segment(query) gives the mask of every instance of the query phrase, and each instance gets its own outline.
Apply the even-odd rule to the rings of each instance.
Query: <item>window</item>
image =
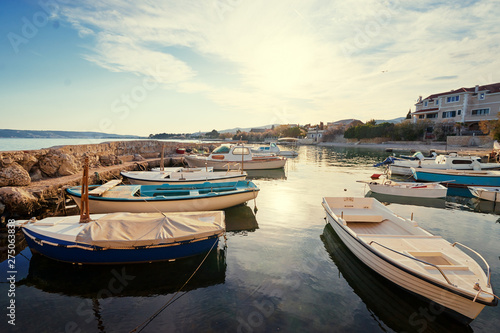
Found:
[[[226,145],[221,145],[220,147],[216,148],[213,152],[213,154],[225,154],[229,153],[230,149],[230,147]]]
[[[485,98],[485,92],[480,93],[478,95],[478,99],[480,100],[484,100]]]
[[[233,155],[247,155],[249,154],[249,150],[248,148],[240,147],[235,147],[233,150]]]
[[[479,109],[473,110],[471,111],[471,115],[475,116],[482,115],[489,115],[489,113],[490,109],[488,108],[484,109]]]
[[[427,114],[427,117],[425,118],[437,118],[438,116],[438,114],[436,113],[432,113],[434,114]]]
[[[439,104],[439,99],[436,99],[435,101],[435,105],[438,106]]]
[[[419,115],[418,118],[421,119],[425,118],[425,115]]]
[[[460,100],[460,96],[459,95],[455,96],[447,97],[446,102],[449,103],[454,102],[458,102]]]
[[[456,115],[456,111],[446,111],[448,112],[443,112],[442,114],[442,118],[454,118]]]
[[[424,103],[424,107],[427,107],[428,105],[428,101],[425,101]]]
[[[457,113],[457,115],[461,115],[461,110],[458,110]]]

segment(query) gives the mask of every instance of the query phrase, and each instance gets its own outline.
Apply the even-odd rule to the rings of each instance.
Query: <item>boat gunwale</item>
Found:
[[[332,215],[335,215],[326,201],[324,196],[323,201],[323,206],[326,212],[344,232],[353,238],[357,243],[362,245],[367,250],[387,263],[404,272],[424,281],[437,287],[443,289],[463,298],[474,301],[474,296],[466,294],[458,289],[458,287],[455,289],[440,282],[431,279],[425,276],[411,270],[391,259],[373,247],[369,246],[366,242],[362,241],[353,231],[351,232]],[[498,298],[494,297],[490,303],[477,298],[474,302],[489,306],[497,306],[498,302]],[[376,273],[389,280],[388,278],[377,272]],[[490,288],[493,294],[493,287],[491,286]],[[346,245],[351,252],[353,251]],[[408,289],[403,287],[406,291]]]
[[[197,178],[181,180],[174,179],[168,178],[170,179],[163,178],[165,179],[155,179],[139,178],[125,175],[121,172],[120,174],[124,177],[135,180],[147,182],[151,182],[172,183],[176,183],[193,182],[197,181],[201,182],[202,181],[206,182],[218,180],[232,179],[235,178],[244,177],[248,176],[246,174],[232,175],[225,176],[217,178]]]

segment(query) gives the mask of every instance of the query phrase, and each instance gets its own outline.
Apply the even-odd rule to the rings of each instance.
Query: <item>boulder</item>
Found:
[[[42,179],[42,175],[41,171],[38,167],[34,166],[30,171],[30,175],[31,181],[38,181]]]
[[[23,154],[22,158],[18,160],[15,161],[20,165],[28,172],[30,172],[31,168],[38,162],[38,160],[35,156],[28,154]]]
[[[25,169],[15,162],[14,162],[0,168],[0,187],[7,186],[26,186],[30,184],[31,180],[29,174]]]
[[[0,199],[3,203],[5,205],[5,209],[9,211],[15,212],[19,214],[31,214],[39,205],[37,199],[30,193],[23,188],[17,187],[2,187],[0,190]]]
[[[41,171],[45,174],[50,177],[55,177],[62,163],[62,159],[60,154],[49,153],[40,159],[38,164]]]
[[[70,155],[65,154],[61,154],[61,164],[57,172],[60,176],[63,176],[72,175],[78,172],[78,167],[75,162],[74,158]]]
[[[142,161],[146,159],[139,154],[134,154],[133,162],[134,161]]]

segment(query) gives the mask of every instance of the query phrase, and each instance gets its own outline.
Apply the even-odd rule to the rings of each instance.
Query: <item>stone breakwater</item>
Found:
[[[172,158],[178,147],[209,151],[214,149],[216,145],[176,142],[164,142],[153,140],[140,140],[136,141],[118,141],[98,144],[78,145],[70,145],[37,150],[0,152],[0,215],[7,213],[11,216],[18,216],[25,217],[31,214],[41,214],[57,204],[65,186],[74,186],[80,184],[83,164],[86,157],[89,157],[90,175],[89,183],[96,183],[120,177],[120,171],[159,166],[161,153],[163,146],[165,157],[165,165],[172,165],[174,161],[180,161]]]

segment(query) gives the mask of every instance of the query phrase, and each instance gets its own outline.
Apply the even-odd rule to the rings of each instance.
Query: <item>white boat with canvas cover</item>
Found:
[[[179,171],[174,172],[166,171],[122,171],[121,175],[127,178],[132,185],[150,185],[173,184],[198,184],[206,182],[216,183],[237,181],[246,179],[248,173],[236,170],[230,170],[228,171],[209,172],[203,171],[187,171],[189,172]]]
[[[230,169],[251,170],[274,169],[283,168],[286,163],[286,158],[279,156],[267,154],[254,154],[249,147],[239,144],[237,145],[222,145],[214,150],[208,157],[195,155],[186,155],[184,158],[190,167],[213,167],[214,170],[226,170]]]
[[[366,181],[357,181],[359,182],[367,184],[372,192],[389,195],[424,198],[442,198],[447,196],[447,188],[439,183],[429,183],[407,182],[397,182],[384,177],[376,180]]]
[[[498,302],[497,297],[493,295],[491,283],[491,273],[488,265],[478,253],[459,243],[451,244],[440,236],[435,236],[418,226],[416,222],[396,215],[374,198],[324,197],[322,203],[327,215],[327,220],[348,248],[366,265],[387,279],[405,289],[428,299],[442,306],[450,314],[464,322],[470,322],[480,313],[485,306],[496,306]],[[457,244],[475,253],[484,261],[487,269],[487,275],[478,263],[458,248]]]
[[[254,153],[259,154],[275,154],[279,156],[283,156],[292,157],[298,156],[298,152],[291,150],[282,150],[278,147],[276,143],[272,142],[267,146],[261,146],[257,148],[253,148],[250,150]]]

